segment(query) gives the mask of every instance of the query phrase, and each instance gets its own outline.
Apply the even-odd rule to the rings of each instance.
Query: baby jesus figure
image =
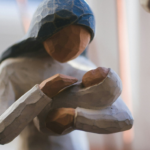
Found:
[[[130,112],[120,97],[122,88],[120,79],[116,73],[111,69],[99,67],[97,69],[93,68],[89,60],[79,55],[85,50],[88,45],[93,39],[95,32],[95,25],[94,16],[88,4],[83,0],[44,0],[40,5],[35,13],[28,32],[24,39],[12,46],[4,52],[1,58],[0,73],[0,115],[0,144],[4,144],[11,141],[20,134],[20,145],[19,149],[26,150],[77,150],[88,149],[88,146],[83,141],[86,137],[80,132],[77,137],[73,131],[74,130],[80,130],[89,132],[105,134],[118,132],[130,129],[133,124],[133,119]],[[85,71],[75,67],[78,62],[81,66],[87,64],[89,69]],[[73,62],[67,62],[71,60]]]

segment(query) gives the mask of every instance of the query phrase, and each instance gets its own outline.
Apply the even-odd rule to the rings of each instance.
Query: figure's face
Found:
[[[90,33],[85,27],[77,25],[71,25],[69,26],[64,28],[45,41],[44,40],[44,44],[43,42],[45,48],[49,55],[53,57],[56,60],[62,63],[66,62],[75,58],[81,54],[85,49],[88,45],[90,41],[91,36]]]

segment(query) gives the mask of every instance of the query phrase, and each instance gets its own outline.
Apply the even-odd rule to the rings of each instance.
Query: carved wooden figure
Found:
[[[39,6],[35,13],[28,32],[23,39],[6,50],[2,55],[0,59],[1,62],[0,69],[0,144],[5,144],[11,141],[20,134],[20,143],[17,148],[20,150],[59,150],[76,150],[89,149],[86,143],[86,138],[84,132],[70,132],[76,130],[80,130],[89,132],[105,134],[119,132],[127,130],[131,128],[133,124],[133,119],[130,112],[120,97],[122,89],[121,81],[117,74],[111,69],[99,67],[97,68],[87,59],[82,56],[79,56],[93,39],[95,32],[95,22],[93,13],[85,0],[44,0]],[[89,69],[82,70],[77,67],[77,64],[84,66]]]

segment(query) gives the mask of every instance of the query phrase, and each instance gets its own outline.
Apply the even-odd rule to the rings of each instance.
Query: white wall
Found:
[[[90,49],[90,56],[91,54],[94,58],[92,59],[93,61],[96,57],[98,60],[96,61],[98,66],[99,65],[106,67],[110,67],[116,71],[119,72],[118,59],[118,42],[117,27],[116,4],[116,0],[88,0],[88,2],[92,8],[93,11],[95,15],[96,21],[96,34],[95,39],[91,45],[95,45],[94,49],[92,46]],[[95,54],[95,55],[93,54],[94,52]]]
[[[150,123],[150,116],[149,118],[150,110],[149,108],[150,106],[149,94],[150,88],[149,89],[150,82],[149,78],[150,72],[150,14],[145,11],[140,5],[139,0],[122,0],[125,4],[126,17],[127,25],[127,37],[129,49],[129,65],[131,84],[132,102],[133,114],[135,122],[134,121],[133,135],[133,139],[131,139],[130,143],[126,144],[121,134],[116,134],[109,136],[105,135],[101,135],[89,134],[89,137],[93,150],[100,150],[98,149],[109,150],[116,149],[123,150],[150,150],[150,141],[149,143],[150,135],[150,129],[149,131]],[[88,0],[92,7],[96,17],[97,23],[97,33],[95,41],[91,45],[89,54],[91,59],[98,65],[102,66],[111,67],[119,73],[119,57],[118,53],[119,51],[117,45],[119,44],[117,34],[118,34],[117,30],[116,11],[116,4],[115,4],[117,0]]]
[[[89,56],[92,61],[98,66],[106,67],[111,68],[117,72],[119,75],[119,62],[118,43],[118,39],[117,18],[117,9],[116,0],[88,0],[88,2],[92,8],[93,11],[95,15],[96,21],[96,35],[94,40],[91,44],[89,48]],[[121,133],[117,133],[112,135],[103,135],[88,133],[88,135],[92,150],[101,150],[99,149],[106,150],[121,150],[122,146],[122,135]]]

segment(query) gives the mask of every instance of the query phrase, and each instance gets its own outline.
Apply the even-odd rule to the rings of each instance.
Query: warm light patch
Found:
[[[123,85],[123,88],[122,97],[128,107],[131,111],[132,112],[131,95],[131,83],[130,79],[129,56],[128,42],[127,29],[126,19],[125,12],[125,4],[123,0],[117,0],[117,6],[118,24],[118,30],[119,48],[119,54],[120,74]],[[128,144],[132,143],[133,139],[133,129],[130,130],[123,133],[123,137],[124,143]]]

